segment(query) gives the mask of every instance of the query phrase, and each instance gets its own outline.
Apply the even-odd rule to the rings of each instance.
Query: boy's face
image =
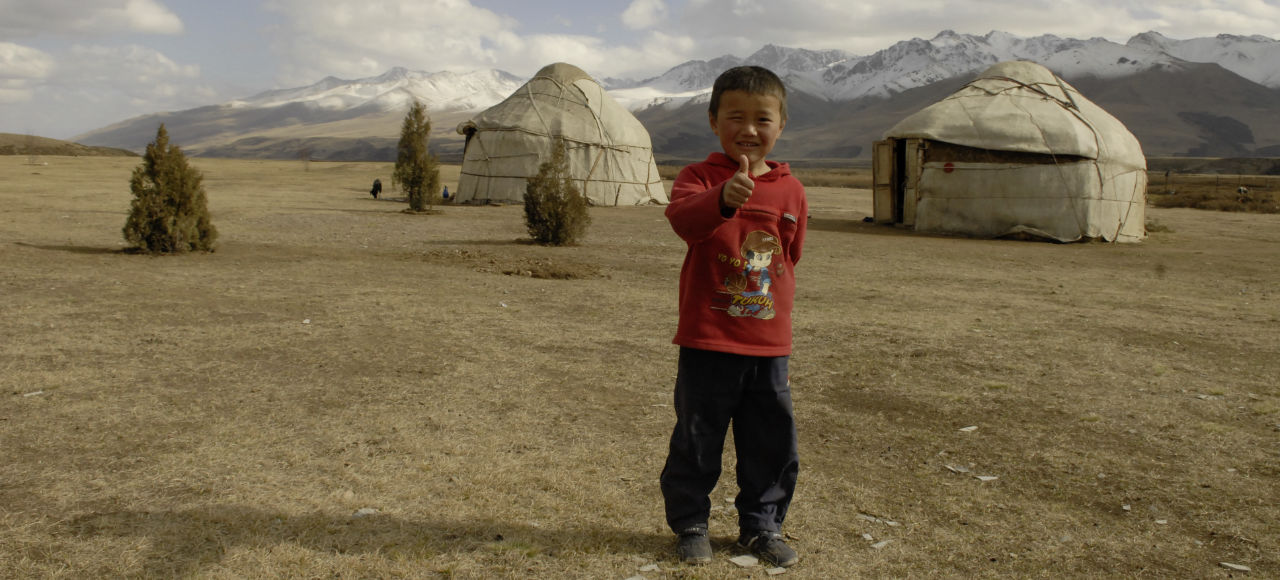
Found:
[[[718,110],[715,114],[709,114],[711,128],[718,137],[723,150],[728,156],[736,161],[740,155],[747,155],[753,175],[760,175],[769,171],[765,161],[786,124],[781,115],[781,101],[773,95],[753,94],[732,89],[721,94]]]
[[[748,264],[751,270],[761,270],[770,265],[772,257],[772,253],[768,252],[750,252],[748,259]]]

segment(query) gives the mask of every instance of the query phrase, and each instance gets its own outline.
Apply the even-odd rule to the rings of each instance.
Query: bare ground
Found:
[[[367,184],[390,173],[389,165],[192,160],[203,171],[221,247],[214,254],[150,257],[120,253],[134,159],[45,158],[47,167],[0,159],[0,540],[0,577],[667,578],[761,578],[765,570],[732,565],[732,479],[715,492],[716,563],[695,569],[674,562],[656,481],[673,418],[675,283],[684,248],[655,207],[592,210],[593,224],[581,247],[547,248],[525,243],[520,207],[446,207],[436,216],[407,215],[401,202],[371,200]],[[1148,208],[1153,234],[1140,245],[1057,244],[918,236],[860,221],[871,209],[865,189],[811,188],[811,234],[800,266],[793,381],[801,438],[802,478],[786,529],[803,559],[786,577],[1275,577],[1280,572],[1280,393],[1279,216]],[[447,167],[444,182],[456,190],[457,167]]]

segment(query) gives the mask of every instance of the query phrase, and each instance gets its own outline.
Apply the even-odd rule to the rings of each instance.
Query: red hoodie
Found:
[[[673,342],[681,346],[753,356],[790,356],[792,345],[791,314],[795,288],[794,267],[800,258],[807,225],[808,208],[803,186],[790,172],[788,164],[769,161],[770,172],[753,178],[756,185],[746,205],[736,210],[721,207],[721,186],[739,170],[738,162],[717,151],[702,162],[686,166],[675,180],[666,214],[672,228],[688,245],[679,283],[679,325]]]

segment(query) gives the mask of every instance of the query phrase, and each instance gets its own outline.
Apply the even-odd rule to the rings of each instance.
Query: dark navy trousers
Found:
[[[680,351],[674,401],[677,419],[670,443],[669,454],[660,478],[668,524],[675,533],[695,525],[704,525],[709,521],[711,502],[709,496],[721,475],[721,459],[727,430],[732,425],[737,461],[738,494],[735,501],[741,531],[780,531],[792,498],[799,468],[796,428],[788,378],[788,357],[767,357],[747,356],[682,347]]]

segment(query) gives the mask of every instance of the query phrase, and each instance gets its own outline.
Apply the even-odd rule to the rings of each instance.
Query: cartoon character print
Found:
[[[775,315],[773,296],[770,290],[772,279],[769,268],[774,255],[781,252],[782,248],[777,237],[765,231],[755,230],[748,234],[741,247],[742,260],[731,260],[734,265],[742,264],[742,270],[727,277],[724,282],[730,305],[725,309],[729,315],[736,317],[751,317],[759,319],[772,319]]]

